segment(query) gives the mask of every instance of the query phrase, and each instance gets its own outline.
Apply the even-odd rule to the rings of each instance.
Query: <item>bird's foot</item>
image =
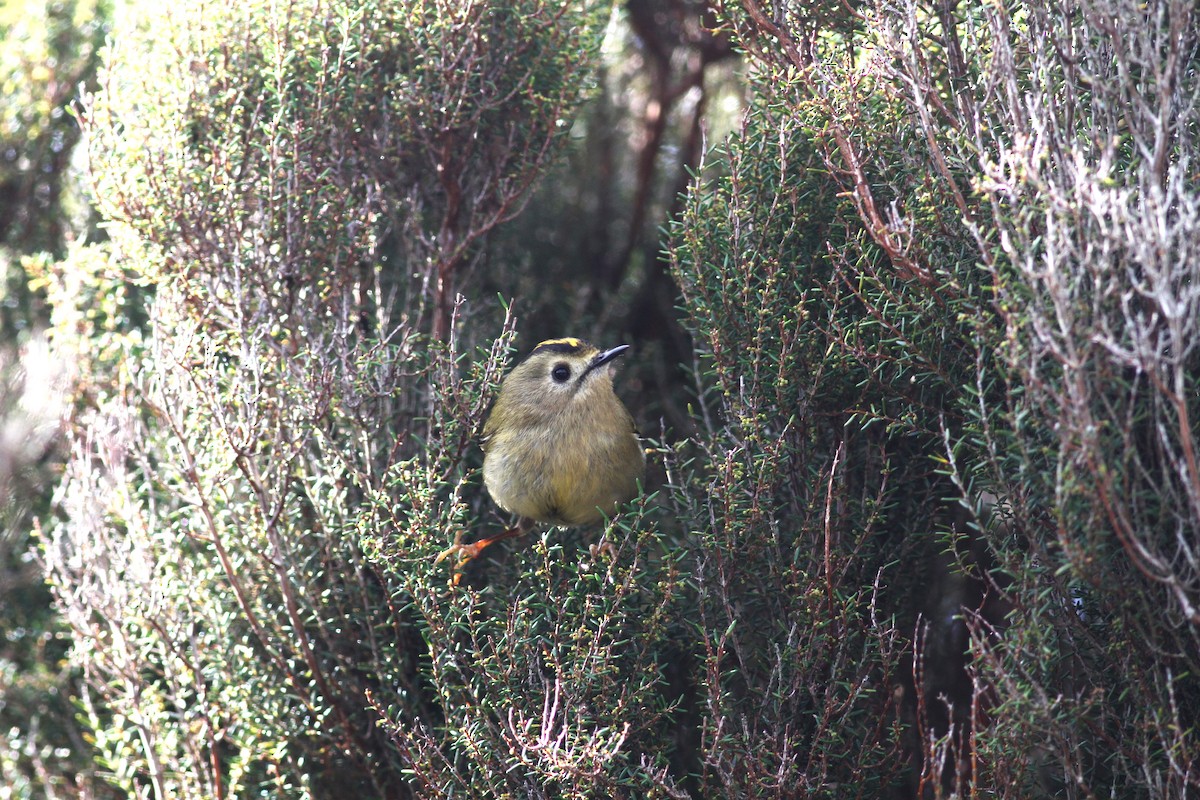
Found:
[[[454,544],[439,553],[434,560],[435,567],[450,556],[458,556],[453,568],[451,583],[457,587],[461,580],[464,566],[475,557],[491,542],[485,541],[467,544],[461,543],[462,534],[461,530],[456,536]]]
[[[458,554],[457,568],[460,567],[469,561],[477,557],[482,550],[492,543],[492,540],[485,539],[480,541],[468,544],[457,542],[439,553],[434,560],[435,566],[452,555]]]
[[[598,560],[602,554],[610,560],[616,560],[617,548],[609,539],[605,538],[598,544],[594,543],[589,545],[589,554],[593,560]]]
[[[457,561],[455,565],[452,580],[452,584],[456,586],[460,583],[464,566],[479,555],[484,549],[498,541],[525,533],[525,527],[520,525],[504,531],[500,534],[471,543],[462,543],[463,531],[456,532],[454,543],[437,555],[434,561],[435,566],[452,555],[457,555]]]

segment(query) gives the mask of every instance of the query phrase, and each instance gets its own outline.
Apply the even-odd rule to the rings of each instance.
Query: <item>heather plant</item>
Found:
[[[700,437],[703,464],[680,492],[696,542],[701,666],[698,677],[710,713],[704,718],[700,758],[703,796],[790,797],[892,796],[903,791],[909,769],[903,741],[905,684],[911,672],[909,649],[925,557],[944,511],[942,480],[920,453],[937,442],[922,429],[942,384],[911,380],[929,365],[906,363],[893,321],[867,313],[876,298],[906,294],[906,281],[890,271],[884,254],[865,237],[852,205],[830,176],[813,131],[822,111],[797,83],[766,74],[739,133],[713,154],[720,167],[693,187],[686,212],[672,229],[672,256],[691,329],[698,331],[699,370],[706,400]]]
[[[773,337],[811,347],[817,359],[779,376],[814,376],[799,408],[821,416],[823,399],[851,422],[818,450],[828,460],[854,453],[847,443],[869,431],[904,458],[884,464],[888,481],[922,502],[880,504],[881,529],[902,532],[930,576],[929,595],[900,602],[898,621],[920,614],[904,647],[912,655],[897,697],[913,762],[910,790],[926,795],[1181,797],[1195,789],[1196,659],[1193,468],[1195,387],[1193,302],[1195,57],[1194,9],[1186,4],[1093,3],[975,8],[915,3],[867,7],[844,22],[807,3],[767,8],[751,0],[726,9],[753,59],[761,103],[724,159],[730,178],[696,188],[692,208],[707,235],[693,243],[697,225],[686,216],[676,239],[687,310],[703,322],[715,375],[725,397],[749,395],[760,351],[730,348],[708,316],[736,288],[771,272],[744,264],[778,257],[821,304],[775,318],[787,294],[751,304]],[[746,161],[786,164],[762,181],[741,179]],[[815,224],[829,226],[814,254],[805,237]],[[716,275],[725,291],[703,292],[705,272]],[[823,170],[824,196],[812,190],[812,169]]]
[[[1196,662],[1195,281],[1195,10],[1183,3],[960,7],[943,4],[727,4],[706,17],[746,55],[748,101],[739,129],[709,148],[665,235],[665,256],[693,346],[689,387],[633,407],[691,408],[687,431],[654,433],[646,491],[599,531],[546,530],[490,549],[454,583],[432,557],[461,534],[473,539],[507,524],[482,491],[476,436],[507,364],[528,345],[522,315],[563,319],[559,284],[500,303],[478,287],[543,285],[487,245],[544,173],[590,83],[604,15],[588,5],[406,2],[148,10],[117,31],[98,92],[82,107],[96,194],[113,240],[46,269],[58,345],[104,343],[90,369],[79,372],[71,452],[42,554],[89,688],[78,698],[99,766],[115,793],[160,797],[1186,797],[1195,789]],[[128,329],[130,282],[150,296],[144,331]]]
[[[17,256],[45,252],[61,258],[70,242],[88,232],[89,224],[94,222],[71,163],[81,131],[69,111],[71,104],[94,78],[112,6],[103,0],[73,0],[69,2],[45,2],[41,0],[13,0],[0,8],[0,144],[0,242],[5,260],[7,294],[23,297],[27,289],[18,276]],[[28,298],[21,303],[5,303],[4,334],[10,335],[35,321],[28,316]]]
[[[584,88],[604,18],[590,6],[532,3],[521,6],[421,4],[148,8],[117,31],[97,92],[82,108],[97,199],[110,224],[109,264],[152,290],[146,336],[131,338],[80,411],[59,499],[62,521],[47,533],[43,556],[91,688],[81,700],[99,763],[112,785],[128,795],[222,797],[264,792],[289,796],[403,796],[471,791],[478,796],[567,796],[670,785],[659,746],[667,703],[657,692],[662,648],[682,582],[646,507],[622,524],[627,535],[600,560],[554,537],[519,551],[521,583],[454,587],[432,557],[463,528],[477,532],[504,521],[485,516],[474,438],[513,342],[512,321],[487,299],[454,300],[490,229],[518,211]],[[87,291],[71,295],[68,268],[54,276],[62,320],[78,319]]]
[[[84,199],[75,151],[80,129],[69,113],[70,104],[94,78],[109,13],[108,3],[19,1],[0,4],[0,513],[0,790],[7,797],[62,798],[99,790],[92,779],[91,758],[71,700],[80,678],[64,658],[68,643],[52,605],[51,594],[36,559],[35,521],[47,513],[62,459],[60,429],[69,404],[64,400],[74,364],[60,356],[42,334],[50,314],[36,277],[66,253],[71,243],[96,233],[93,218]]]

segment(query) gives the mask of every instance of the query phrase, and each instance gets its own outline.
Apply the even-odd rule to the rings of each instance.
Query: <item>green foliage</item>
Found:
[[[762,72],[765,96],[775,98],[768,132],[747,138],[757,156],[782,162],[800,139],[815,149],[862,233],[826,239],[832,273],[853,301],[837,304],[804,339],[829,355],[803,372],[841,389],[867,430],[883,428],[886,449],[903,442],[905,456],[887,464],[889,478],[919,503],[882,505],[888,529],[947,534],[914,540],[937,590],[977,581],[977,590],[917,604],[931,626],[915,636],[910,699],[916,790],[934,795],[983,790],[1014,797],[1054,795],[1182,796],[1194,787],[1197,645],[1195,552],[1194,429],[1195,371],[1194,181],[1189,184],[1196,108],[1194,9],[1186,4],[1087,4],[1086,9],[1027,7],[954,8],[918,3],[873,9],[858,34],[812,28],[820,10],[797,6],[771,18],[748,1],[734,17]],[[762,211],[804,196],[802,169],[771,176],[753,205],[714,209],[715,235],[691,249],[691,264],[738,265],[791,240],[779,234],[729,255],[721,243],[763,228]],[[956,679],[943,662],[968,635],[972,660]],[[736,358],[717,372],[747,380],[756,359],[729,346]],[[945,499],[947,504],[931,524],[919,508]],[[1151,99],[1147,84],[1126,77],[1151,75],[1161,91]],[[807,264],[805,248],[797,246],[793,263]],[[947,626],[933,612],[961,616]]]
[[[695,185],[685,213],[673,228],[673,259],[691,329],[704,332],[702,366],[714,385],[714,408],[704,408],[703,467],[675,491],[696,536],[703,688],[707,696],[702,773],[703,796],[780,797],[803,785],[806,796],[835,797],[849,784],[868,796],[886,795],[902,787],[906,763],[899,742],[900,713],[893,690],[903,676],[903,638],[898,631],[905,597],[913,590],[900,565],[914,551],[901,534],[904,525],[930,527],[936,493],[928,476],[899,469],[912,454],[912,421],[882,418],[885,409],[897,406],[896,385],[907,383],[908,362],[894,356],[900,334],[889,321],[865,313],[866,304],[898,284],[884,281],[879,250],[863,243],[861,227],[830,177],[812,137],[816,109],[794,83],[765,76],[743,128],[719,152],[721,175]],[[862,267],[856,283],[847,279],[845,259],[852,253]]]
[[[61,257],[69,240],[79,234],[89,213],[73,183],[68,165],[80,132],[68,109],[82,87],[90,85],[98,62],[97,53],[105,35],[110,11],[108,2],[89,0],[50,3],[37,0],[15,0],[0,7],[0,141],[0,243],[18,253],[49,252]],[[10,279],[9,292],[24,290],[19,283]]]
[[[42,292],[29,280],[65,253],[71,243],[93,233],[94,220],[83,198],[78,165],[71,158],[80,133],[69,109],[83,87],[91,86],[110,12],[108,2],[16,2],[0,3],[0,307],[0,632],[0,783],[6,796],[60,798],[87,792],[105,796],[91,779],[91,761],[72,701],[80,678],[65,662],[68,639],[52,607],[51,594],[36,561],[35,524],[47,514],[62,457],[59,436],[73,367],[41,335],[49,313]]]
[[[533,2],[525,6],[417,3],[339,5],[316,13],[279,11],[271,4],[249,4],[238,14],[214,14],[208,8],[146,9],[123,47],[138,48],[136,70],[121,49],[106,67],[104,102],[87,110],[98,200],[109,217],[125,221],[144,239],[165,249],[151,259],[176,275],[178,262],[190,263],[197,279],[232,264],[244,296],[255,285],[269,298],[294,284],[311,285],[327,300],[358,270],[375,271],[387,291],[400,291],[418,329],[431,317],[435,338],[446,339],[455,295],[486,233],[518,212],[558,137],[562,114],[586,87],[588,63],[599,21],[593,9]],[[382,336],[394,308],[366,309]],[[348,265],[334,270],[311,255],[326,252]],[[139,82],[146,73],[155,76],[155,86]]]
[[[612,550],[591,555],[575,540],[545,535],[515,563],[506,565],[489,588],[453,592],[432,584],[427,575],[428,553],[423,553],[419,568],[393,551],[387,561],[408,567],[395,578],[407,587],[430,649],[430,678],[441,700],[441,730],[430,730],[430,720],[414,718],[396,704],[380,708],[397,746],[405,753],[422,796],[535,797],[660,796],[673,787],[665,772],[670,713],[662,685],[684,587],[675,558],[664,552],[648,499],[606,531]],[[446,756],[444,736],[453,744],[453,757]]]
[[[471,789],[479,796],[592,796],[671,788],[664,754],[670,703],[662,693],[665,644],[678,619],[683,581],[648,500],[624,522],[612,555],[591,557],[554,535],[530,552],[542,567],[496,572],[490,586],[454,589],[432,558],[458,530],[486,529],[474,439],[511,346],[511,325],[492,345],[461,323],[466,301],[448,304],[488,231],[518,210],[588,79],[588,61],[603,22],[592,8],[528,3],[521,6],[395,4],[162,10],[130,18],[83,113],[99,202],[110,221],[112,270],[79,281],[93,255],[46,276],[59,308],[57,338],[108,331],[122,303],[81,315],[98,280],[125,274],[154,287],[145,339],[114,337],[114,361],[76,420],[76,456],[67,463],[61,496],[62,521],[47,536],[43,557],[75,639],[73,657],[90,671],[87,717],[101,770],[122,793],[205,798],[248,794],[395,797]]]
[[[1028,118],[1006,98],[993,104],[972,148],[981,154],[979,188],[996,219],[998,247],[982,254],[996,288],[1003,332],[991,337],[1004,358],[998,379],[1011,387],[1009,409],[978,414],[990,448],[1002,455],[978,469],[1009,496],[1010,524],[1022,537],[995,536],[997,558],[1014,582],[1008,595],[1022,624],[984,651],[980,683],[1004,685],[994,737],[1002,748],[1023,725],[1047,745],[1039,775],[1006,759],[992,762],[1045,785],[1060,782],[1130,796],[1174,796],[1196,788],[1187,768],[1200,757],[1194,733],[1200,709],[1197,571],[1193,557],[1197,535],[1193,416],[1197,413],[1195,247],[1197,199],[1190,166],[1199,145],[1193,124],[1197,111],[1195,8],[1164,2],[1138,10],[1098,4],[1082,26],[1031,8],[1022,25],[993,47],[1019,53],[1018,68],[1028,63],[1032,90],[1046,97],[1051,113]],[[1106,31],[1118,19],[1137,28],[1127,49],[1111,52]],[[1067,58],[1046,43],[1068,34],[1080,57]],[[1155,74],[1154,91],[1120,76]],[[983,74],[1012,81],[1001,63],[992,62]],[[989,16],[985,32],[1003,31]],[[1027,145],[1042,136],[1041,152]]]
[[[101,772],[116,794],[163,797],[710,797],[1185,796],[1195,787],[1198,692],[1195,441],[1197,308],[1195,10],[1183,3],[1055,9],[910,3],[875,7],[743,2],[723,15],[751,63],[748,107],[738,130],[711,150],[667,232],[666,251],[695,350],[694,436],[654,451],[648,491],[596,534],[550,530],[475,560],[457,587],[432,557],[462,533],[472,540],[503,525],[482,488],[474,439],[516,344],[516,319],[478,287],[545,282],[503,270],[483,243],[524,205],[588,86],[602,22],[599,7],[541,3],[408,3],[153,9],[126,20],[83,117],[110,242],[38,267],[61,347],[98,353],[76,380],[72,451],[42,555],[90,684],[78,699]],[[139,313],[130,281],[152,288],[153,301]]]

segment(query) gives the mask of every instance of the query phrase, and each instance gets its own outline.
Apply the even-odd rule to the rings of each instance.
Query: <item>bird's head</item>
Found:
[[[588,342],[575,338],[560,338],[541,342],[531,352],[505,379],[500,394],[501,401],[520,407],[522,413],[540,416],[550,416],[562,412],[575,403],[586,402],[602,392],[612,393],[612,362],[628,350],[630,346],[624,344],[605,350],[600,350]]]

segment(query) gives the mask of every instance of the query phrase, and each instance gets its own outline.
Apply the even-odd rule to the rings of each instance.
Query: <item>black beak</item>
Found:
[[[623,354],[630,349],[630,345],[622,344],[599,353],[591,360],[584,374],[587,374],[612,361]]]

